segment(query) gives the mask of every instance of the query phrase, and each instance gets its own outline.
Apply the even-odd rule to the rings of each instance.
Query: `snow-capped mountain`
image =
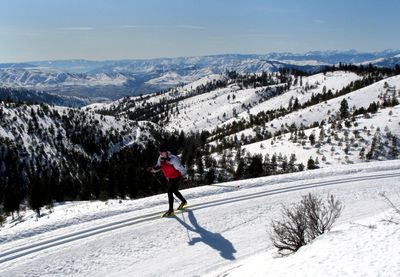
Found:
[[[398,62],[400,51],[394,50],[372,53],[360,53],[352,49],[351,51],[314,51],[303,54],[283,53],[272,53],[261,55],[251,55],[229,54],[197,57],[165,58],[138,60],[98,61],[75,60],[32,62],[21,64],[0,64],[0,86],[20,87],[52,93],[63,96],[73,96],[89,99],[91,103],[103,100],[115,100],[122,97],[138,95],[165,90],[184,84],[189,83],[212,74],[222,74],[228,70],[234,70],[240,73],[271,72],[276,72],[281,68],[291,68],[313,72],[322,68],[326,65],[331,65],[341,63],[360,63],[371,62],[380,66],[387,66],[394,67]]]
[[[116,99],[124,96],[129,95],[127,88],[124,87],[128,80],[126,76],[117,73],[111,74],[101,73],[97,74],[75,73],[70,73],[56,69],[35,67],[23,68],[18,68],[12,67],[10,68],[0,68],[0,85],[4,87],[20,88],[51,93],[61,96],[85,98],[90,102],[111,99]],[[130,82],[135,79],[130,77]]]

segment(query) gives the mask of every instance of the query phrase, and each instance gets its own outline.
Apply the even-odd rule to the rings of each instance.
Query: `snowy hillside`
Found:
[[[396,277],[400,271],[397,263],[384,263],[379,256],[367,255],[369,267],[357,261],[357,254],[376,249],[383,257],[391,253],[389,247],[397,237],[389,237],[398,229],[397,225],[381,224],[380,220],[390,213],[388,205],[378,193],[384,192],[393,200],[400,204],[399,171],[400,125],[400,77],[396,69],[343,65],[314,74],[285,69],[272,73],[241,74],[233,70],[210,75],[166,91],[148,95],[121,98],[114,102],[93,104],[79,109],[4,101],[0,103],[0,225],[0,276],[91,276],[150,276],[247,275],[256,267],[256,274],[285,276],[295,266],[309,265],[310,269],[302,267],[300,274],[321,276],[321,268],[329,266],[330,276],[354,275],[365,276],[368,269]],[[279,217],[281,204],[289,205],[300,200],[301,196],[310,192],[321,196],[331,193],[344,204],[345,209],[334,229],[288,257],[279,259],[268,234],[272,220]],[[145,169],[156,161],[158,146],[163,141],[180,156],[188,171],[188,189],[182,191],[190,205],[189,210],[167,219],[159,218],[167,205],[163,178],[148,173]],[[326,244],[351,250],[345,253],[353,263],[341,263],[342,252]],[[157,79],[155,83],[168,83],[170,79],[181,80],[172,70],[166,77]],[[322,249],[329,249],[333,255],[318,255]],[[331,264],[343,264],[341,272]],[[378,240],[367,244],[369,235]],[[387,237],[390,244],[377,244]],[[272,265],[260,266],[260,259]]]
[[[344,126],[340,129],[333,128],[329,125],[324,128],[311,128],[304,130],[305,138],[295,140],[293,133],[285,134],[276,138],[265,140],[251,144],[242,146],[242,149],[252,154],[260,154],[264,156],[268,154],[271,158],[274,154],[288,158],[295,153],[298,162],[306,165],[310,157],[319,161],[319,167],[327,167],[338,164],[347,164],[363,162],[366,160],[366,156],[371,150],[371,142],[374,138],[382,145],[380,150],[372,150],[375,159],[381,160],[385,160],[393,148],[392,136],[400,137],[400,131],[399,122],[400,114],[400,106],[384,109],[368,118],[364,118],[360,116],[348,127]],[[316,139],[315,143],[310,142],[309,137],[313,134]]]
[[[87,156],[95,155],[99,158],[104,152],[110,155],[115,151],[122,147],[135,143],[139,144],[152,137],[146,129],[146,122],[131,122],[127,120],[118,120],[114,117],[102,116],[98,114],[79,111],[81,110],[62,107],[50,107],[46,105],[17,105],[13,103],[0,102],[1,123],[0,128],[0,138],[18,144],[30,154],[34,153],[32,146],[37,145],[44,147],[44,153],[48,159],[54,161],[58,159],[63,159],[61,154],[57,149],[56,140],[62,141],[63,147],[76,150]],[[76,122],[76,119],[80,121],[81,126],[96,129],[97,134],[104,134],[109,133],[115,135],[115,143],[113,138],[105,148],[98,151],[88,151],[89,148],[84,145],[79,145],[74,137],[70,132],[75,132],[78,130],[69,130],[68,121]],[[93,137],[100,148],[101,148],[102,137]]]
[[[19,89],[7,87],[0,87],[0,100],[11,100],[17,102],[19,101],[31,103],[36,103],[36,104],[40,103],[59,106],[72,107],[79,107],[84,106],[90,103],[90,100],[86,98],[71,96],[62,96],[50,93],[36,91],[23,89]]]
[[[399,249],[399,224],[380,222],[391,214],[390,207],[379,194],[384,192],[396,205],[400,205],[400,164],[398,160],[336,167],[240,181],[182,190],[191,205],[188,211],[167,219],[159,217],[167,205],[167,198],[165,194],[134,200],[121,200],[61,203],[37,218],[32,211],[21,212],[21,218],[13,221],[10,216],[0,230],[0,276],[6,276],[167,276],[241,276],[245,275],[268,276],[287,276],[291,274],[302,276],[398,276],[400,272],[397,256]],[[280,218],[281,204],[289,205],[300,200],[301,196],[310,192],[323,197],[329,193],[342,201],[345,207],[341,216],[331,232],[326,233],[291,256],[280,258],[271,243],[269,235],[271,220]]]
[[[276,72],[283,68],[289,68],[312,72],[322,69],[326,65],[334,65],[340,63],[370,63],[393,68],[399,64],[399,51],[387,51],[372,53],[361,53],[354,51],[315,51],[302,54],[284,53],[271,53],[260,55],[245,55],[233,54],[193,57],[167,58],[138,60],[96,61],[77,60],[53,61],[43,61],[24,63],[0,64],[0,85],[4,86],[30,89],[54,93],[60,96],[72,96],[89,98],[91,103],[108,100],[114,100],[127,96],[133,96],[165,90],[193,82],[201,78],[214,74],[222,74],[229,70],[235,70],[240,73]]]
[[[99,113],[116,115],[130,118],[134,120],[145,119],[156,122],[172,132],[200,132],[206,139],[206,144],[194,146],[202,148],[197,155],[184,155],[194,161],[194,170],[199,169],[203,176],[193,175],[193,179],[202,184],[204,180],[203,164],[213,165],[217,173],[212,173],[208,168],[205,174],[215,175],[218,181],[223,181],[260,176],[335,165],[356,163],[374,160],[386,160],[398,157],[400,143],[399,136],[399,99],[400,75],[387,75],[380,68],[371,69],[360,67],[342,67],[347,70],[329,71],[307,76],[286,73],[243,75],[229,72],[224,75],[213,75],[190,84],[162,93],[149,95],[145,97],[127,98],[106,104],[93,104],[85,108]],[[258,163],[258,157],[262,157],[257,172],[245,173],[252,168],[252,161]],[[245,169],[241,169],[240,163],[245,164]]]
[[[138,97],[118,100],[107,104],[93,104],[86,107],[89,110],[113,110],[122,115],[145,107],[150,104],[164,103],[168,101],[174,102],[179,101],[174,106],[174,110],[179,111],[169,115],[169,119],[165,127],[171,130],[198,131],[215,129],[217,127],[244,118],[248,118],[248,114],[256,114],[261,111],[288,105],[290,98],[297,97],[301,103],[309,100],[312,94],[322,93],[322,89],[335,91],[341,89],[352,82],[362,78],[356,74],[351,72],[336,71],[338,72],[330,72],[324,75],[322,73],[302,78],[302,85],[299,84],[291,87],[289,91],[276,96],[276,85],[253,88],[242,89],[234,82],[227,86],[198,95],[190,96],[190,93],[200,86],[204,86],[208,83],[226,79],[221,75],[213,75],[206,77],[182,87],[179,87],[164,94],[150,95],[142,99]]]
[[[2,69],[0,77],[4,86],[11,86],[15,85],[25,87],[35,86],[37,88],[44,88],[47,86],[54,86],[62,83],[67,86],[80,85],[85,85],[89,86],[98,85],[119,85],[125,82],[126,80],[123,75],[116,76],[113,78],[105,74],[98,74],[91,76],[80,74],[66,73],[58,70],[47,68],[30,68],[18,69],[14,68],[10,69]]]
[[[302,109],[271,121],[261,128],[263,132],[269,132],[273,134],[279,131],[284,135],[243,146],[245,150],[252,154],[273,155],[282,155],[289,158],[291,154],[296,154],[298,162],[306,164],[310,157],[318,158],[322,167],[334,164],[361,162],[365,160],[365,156],[371,148],[371,142],[373,138],[383,144],[382,153],[376,153],[375,159],[384,159],[385,155],[388,155],[393,144],[392,136],[400,137],[399,118],[400,106],[390,107],[381,110],[376,114],[366,116],[358,115],[347,127],[343,120],[338,127],[335,119],[340,108],[341,103],[345,98],[353,111],[362,107],[366,109],[374,102],[382,103],[384,99],[391,97],[393,92],[392,88],[400,87],[400,76],[396,76],[378,82],[362,89],[354,91],[344,96],[338,97],[319,104],[314,105],[309,108]],[[260,131],[260,127],[248,129],[231,136],[241,137],[242,135],[253,137]],[[290,131],[289,126],[301,127],[304,131],[303,138],[298,138],[297,131]],[[315,122],[321,123],[322,121],[326,122],[324,126],[317,128],[311,128]],[[315,143],[308,140],[311,134],[315,137]]]
[[[331,233],[324,235],[308,246],[306,246],[297,253],[289,257],[282,258],[277,256],[274,250],[267,251],[263,253],[247,258],[228,267],[209,274],[209,276],[221,276],[238,277],[250,275],[255,276],[344,276],[398,276],[400,273],[399,263],[397,256],[400,250],[399,240],[400,240],[398,224],[384,222],[393,216],[393,211],[388,211],[381,214],[359,220],[341,225],[333,229]],[[398,214],[395,218],[399,219]]]
[[[139,122],[87,112],[76,109],[61,107],[51,107],[45,104],[37,105],[8,102],[0,102],[0,222],[4,215],[16,215],[21,210],[28,206],[39,214],[44,206],[52,206],[54,202],[60,202],[68,200],[97,199],[127,195],[131,198],[150,194],[152,185],[143,175],[141,163],[153,158],[154,152],[155,137],[162,134],[158,126],[146,121]]]
[[[303,78],[303,82],[304,86],[292,86],[290,90],[281,95],[273,97],[268,97],[268,89],[274,87],[262,87],[255,89],[251,89],[239,90],[235,87],[214,91],[207,94],[187,99],[181,102],[179,106],[180,115],[173,116],[167,127],[171,129],[200,131],[203,130],[211,130],[219,126],[243,118],[248,118],[249,114],[256,114],[262,111],[288,105],[290,98],[298,98],[301,103],[309,100],[312,94],[322,93],[323,88],[334,91],[339,90],[347,85],[351,82],[359,79],[362,77],[350,72],[343,72],[339,71],[324,75],[322,73]],[[306,84],[314,88],[305,92],[304,88]]]

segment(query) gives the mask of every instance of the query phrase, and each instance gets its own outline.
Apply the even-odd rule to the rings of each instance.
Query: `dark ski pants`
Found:
[[[178,190],[179,189],[179,185],[182,179],[182,177],[176,177],[178,178],[170,179],[168,181],[168,186],[169,184],[168,191],[169,209],[169,210],[173,210],[173,205],[174,199],[173,194],[175,194],[182,202],[186,202],[185,198],[182,195]]]

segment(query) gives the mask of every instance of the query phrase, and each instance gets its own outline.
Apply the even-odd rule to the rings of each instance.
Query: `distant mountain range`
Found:
[[[64,97],[73,97],[70,104],[65,101],[66,105],[77,106],[77,98],[82,105],[106,100],[115,100],[125,96],[132,96],[150,93],[168,89],[182,84],[186,84],[212,74],[221,74],[228,70],[234,70],[240,73],[246,72],[251,73],[264,71],[273,73],[283,67],[294,68],[313,72],[326,65],[332,65],[340,63],[371,64],[383,67],[394,67],[400,63],[400,50],[388,50],[380,52],[366,53],[361,53],[354,50],[348,51],[314,51],[303,54],[283,53],[272,53],[261,55],[254,54],[250,55],[230,54],[196,57],[163,58],[135,60],[121,60],[99,61],[77,60],[37,61],[32,62],[0,64],[0,86],[5,87],[22,88],[39,91]]]

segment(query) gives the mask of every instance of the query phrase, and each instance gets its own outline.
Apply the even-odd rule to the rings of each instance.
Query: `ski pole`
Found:
[[[159,178],[156,177],[154,173],[152,173],[152,175],[157,181],[160,185],[163,185],[161,181],[160,182]],[[174,197],[176,196],[173,196],[174,200],[178,203],[180,202]]]
[[[159,178],[156,177],[154,173],[151,173],[152,175],[160,185],[163,185],[161,181],[160,182]]]

